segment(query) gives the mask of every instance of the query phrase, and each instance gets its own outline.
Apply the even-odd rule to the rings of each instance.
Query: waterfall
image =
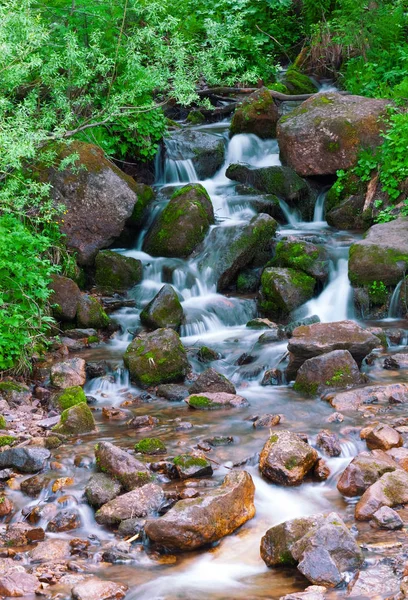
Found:
[[[403,278],[397,285],[392,295],[390,302],[388,314],[388,319],[396,319],[402,315],[399,314],[400,308],[400,295],[402,286],[406,278]]]
[[[327,192],[321,192],[318,196],[315,203],[313,221],[315,223],[320,223],[324,222],[324,209]]]

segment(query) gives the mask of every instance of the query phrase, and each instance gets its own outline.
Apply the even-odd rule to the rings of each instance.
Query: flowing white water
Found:
[[[402,315],[399,314],[400,308],[400,299],[401,289],[405,279],[404,277],[397,285],[392,295],[390,302],[388,314],[388,319],[396,319]]]

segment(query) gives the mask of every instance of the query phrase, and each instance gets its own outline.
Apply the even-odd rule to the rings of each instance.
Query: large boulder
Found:
[[[408,403],[408,384],[402,383],[393,383],[395,384],[367,386],[342,392],[325,394],[324,399],[330,403],[332,407],[341,412],[345,411],[356,410],[365,405],[375,404],[404,403]]]
[[[369,229],[364,239],[357,242],[351,246],[349,257],[349,277],[352,284],[358,286],[370,284],[375,281],[382,282],[386,285],[395,285],[404,277],[408,267],[408,216],[388,223],[377,224]]]
[[[166,158],[173,161],[190,159],[200,180],[211,178],[218,170],[222,165],[224,161],[224,141],[222,137],[205,132],[188,129],[184,129],[179,131],[173,132],[165,140]]]
[[[368,488],[382,477],[385,473],[394,471],[398,468],[398,464],[389,456],[385,452],[379,451],[375,451],[371,453],[366,451],[356,455],[343,472],[338,480],[337,487],[340,493],[347,497],[353,497],[362,495]]]
[[[150,539],[165,548],[174,551],[189,551],[214,542],[231,533],[255,515],[254,497],[255,489],[251,476],[246,471],[231,471],[225,478],[222,485],[200,497],[178,501],[163,517],[148,520],[144,529]]]
[[[145,517],[150,514],[159,510],[165,499],[162,489],[157,485],[149,482],[148,484],[117,497],[105,504],[96,512],[95,517],[96,521],[102,525],[117,525],[122,521],[132,518],[136,518]]]
[[[124,256],[116,252],[109,250],[102,250],[96,255],[95,262],[96,269],[95,276],[95,282],[98,288],[104,292],[123,292],[142,281],[142,265],[141,261],[131,257]]]
[[[245,133],[252,133],[263,139],[272,138],[276,138],[276,127],[279,117],[279,113],[278,108],[272,96],[267,88],[262,88],[246,98],[236,110],[231,121],[230,131],[230,135]]]
[[[60,421],[57,425],[53,427],[53,431],[65,435],[78,435],[94,431],[96,427],[93,415],[88,405],[84,403],[80,403],[64,410],[61,414]]]
[[[51,196],[55,203],[64,205],[66,209],[60,229],[65,236],[65,242],[70,249],[76,252],[79,265],[91,265],[99,249],[108,248],[122,232],[138,201],[134,180],[105,158],[102,149],[92,144],[76,141],[61,151],[61,159],[73,154],[78,154],[78,159],[75,164],[75,168],[69,167],[61,171],[55,167],[41,168],[40,178],[51,184]]]
[[[85,495],[89,504],[98,508],[116,498],[121,492],[121,484],[116,480],[103,473],[95,473],[88,482],[85,488]]]
[[[52,293],[50,297],[50,302],[53,308],[53,315],[57,320],[67,322],[74,321],[76,316],[78,304],[81,296],[80,290],[77,284],[72,279],[54,274],[50,286]]]
[[[80,300],[78,305],[77,314],[77,323],[79,327],[101,329],[107,327],[109,324],[110,320],[103,307],[101,302],[96,298],[88,294],[81,294]]]
[[[355,518],[358,520],[367,520],[371,519],[375,512],[383,506],[394,507],[400,505],[408,504],[408,473],[402,470],[398,469],[394,471],[385,473],[381,478],[367,489],[355,507]]]
[[[302,176],[310,176],[334,174],[340,169],[347,169],[355,165],[360,148],[375,148],[382,143],[381,133],[382,129],[381,120],[390,101],[353,96],[344,96],[338,93],[332,92],[313,96],[278,121],[277,134],[282,160]]]
[[[307,274],[319,281],[325,282],[329,275],[329,257],[327,251],[323,246],[312,243],[299,240],[293,241],[287,239],[277,243],[275,250],[275,256],[273,260],[274,266],[281,267],[286,267],[303,271]]]
[[[140,314],[140,319],[143,325],[151,329],[166,328],[179,329],[184,317],[184,312],[177,294],[171,285],[165,284],[151,301],[143,309]]]
[[[125,596],[128,589],[127,585],[104,579],[100,579],[96,577],[90,577],[76,584],[71,590],[72,600],[122,600]]]
[[[142,486],[149,482],[151,477],[146,465],[138,460],[132,455],[108,442],[103,441],[98,443],[95,448],[95,454],[96,462],[100,470],[111,476],[119,482],[125,489],[130,491],[134,489]]]
[[[335,350],[348,350],[358,364],[375,348],[382,346],[379,338],[375,336],[352,321],[341,321],[330,323],[317,323],[310,325],[300,326],[294,330],[288,344],[288,349],[290,353],[290,359],[287,373],[289,377],[293,377],[302,364],[308,359]]]
[[[85,360],[79,357],[56,363],[51,367],[50,378],[52,384],[56,387],[64,389],[84,385],[86,379]]]
[[[313,468],[318,460],[318,454],[315,449],[305,442],[295,433],[288,431],[280,431],[276,430],[270,437],[263,447],[260,456],[259,468],[263,476],[275,483],[288,486],[298,485]]]
[[[180,380],[184,378],[189,369],[189,365],[186,352],[177,333],[170,329],[161,328],[151,333],[141,336],[136,337],[127,348],[124,357],[125,366],[129,369],[130,377],[135,383],[146,386],[156,385]]]
[[[23,447],[16,447],[5,450],[0,453],[0,469],[12,468],[23,473],[35,473],[42,470],[45,466],[47,461],[50,457],[50,451],[44,448],[27,446]]]
[[[199,376],[189,389],[190,394],[197,394],[201,392],[210,392],[208,393],[224,392],[230,394],[235,394],[236,390],[234,384],[228,380],[225,376],[219,373],[213,368],[210,367],[201,373]]]
[[[267,267],[263,272],[261,278],[261,285],[258,305],[261,312],[270,318],[277,319],[283,318],[288,316],[290,312],[297,308],[312,298],[316,282],[314,278],[301,271],[290,268]]]
[[[210,233],[206,247],[208,250],[200,261],[199,266],[202,273],[207,269],[211,270],[217,286],[217,291],[224,291],[236,281],[237,275],[263,253],[269,253],[278,225],[275,219],[265,214],[260,214],[252,219],[247,226],[216,227]]]
[[[207,192],[201,184],[189,184],[174,193],[167,205],[155,220],[145,237],[143,247],[146,252],[154,256],[179,257],[188,257],[203,240],[210,226],[214,221],[214,216],[212,204]]]
[[[358,366],[349,351],[345,350],[335,350],[306,360],[298,370],[294,387],[295,390],[311,395],[320,394],[330,389],[340,389],[355,386],[363,383],[367,380],[360,372]]]

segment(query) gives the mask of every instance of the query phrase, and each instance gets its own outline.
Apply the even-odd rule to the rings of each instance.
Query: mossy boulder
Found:
[[[166,158],[172,160],[183,160],[190,159],[196,171],[199,181],[213,177],[222,165],[224,161],[225,145],[223,137],[206,132],[189,129],[181,129],[181,130],[173,132],[165,139],[165,146]]]
[[[109,247],[122,232],[126,222],[131,216],[138,201],[136,184],[132,177],[125,174],[110,161],[105,158],[103,151],[97,145],[76,141],[68,146],[63,146],[59,156],[61,160],[70,155],[79,154],[74,166],[61,170],[56,167],[45,167],[39,164],[33,171],[33,175],[50,184],[51,196],[55,203],[64,205],[66,209],[61,226],[61,231],[65,236],[64,241],[68,247],[76,253],[79,265],[92,265],[97,252],[101,249]]]
[[[312,396],[323,393],[331,389],[342,389],[365,383],[366,379],[360,372],[357,364],[351,355],[347,350],[335,350],[307,360],[306,360],[297,373],[294,389],[305,394]]]
[[[169,383],[184,379],[189,369],[189,365],[186,352],[177,333],[170,329],[161,328],[151,333],[141,336],[136,337],[127,348],[124,357],[125,366],[129,369],[131,380],[137,384],[145,386],[157,385],[163,383]]]
[[[381,132],[384,127],[384,119],[389,101],[330,92],[315,95],[280,119],[277,126],[277,137],[283,162],[292,168],[301,176],[310,176],[334,174],[340,169],[347,169],[355,165],[359,151],[363,148],[374,149],[382,143]]]
[[[285,241],[278,242],[275,248],[275,256],[273,260],[273,266],[283,267],[287,267],[302,271],[319,281],[324,282],[327,280],[329,273],[329,257],[326,249],[322,246],[314,244],[310,242],[283,240]]]
[[[86,403],[80,403],[64,410],[61,415],[59,424],[53,427],[53,431],[66,435],[77,435],[91,432],[95,430],[95,423],[93,415]]]
[[[318,454],[315,449],[301,439],[303,438],[292,432],[276,430],[270,437],[265,444],[260,455],[259,469],[264,477],[277,484],[288,486],[298,485],[313,468],[318,459]]]
[[[315,94],[318,90],[317,85],[306,75],[302,73],[295,67],[290,67],[283,76],[282,81],[288,91],[288,93],[292,95],[309,94]]]
[[[188,257],[203,240],[210,226],[214,221],[214,215],[211,201],[204,187],[200,184],[189,184],[174,193],[164,210],[160,213],[147,233],[143,247],[146,252],[154,256],[179,257]]]
[[[143,270],[141,261],[109,250],[104,250],[97,253],[95,260],[96,271],[95,274],[95,282],[97,287],[104,292],[123,292],[142,281]]]
[[[140,314],[140,319],[143,325],[151,329],[168,328],[178,330],[184,318],[184,312],[177,294],[171,285],[165,284],[151,301],[144,308]]]
[[[237,408],[245,407],[249,405],[248,401],[241,396],[234,394],[223,392],[203,392],[199,394],[192,394],[185,399],[185,401],[189,406],[191,408],[198,410],[212,410],[230,408],[232,407]]]
[[[371,215],[363,211],[365,202],[364,196],[360,195],[351,195],[326,213],[326,220],[329,225],[340,230],[364,231],[371,225],[372,221]]]
[[[158,438],[145,438],[134,444],[135,451],[141,453],[141,454],[152,455],[166,454],[167,450],[165,444]]]
[[[405,275],[408,268],[408,218],[404,217],[388,223],[375,225],[369,229],[364,239],[351,245],[349,256],[349,278],[354,287],[375,282],[381,282],[386,285],[396,285]]]
[[[70,278],[54,274],[50,285],[52,292],[50,299],[54,316],[58,321],[71,322],[75,320],[78,306],[81,296],[81,292],[77,284]]]
[[[230,179],[252,187],[273,197],[281,198],[290,206],[299,210],[305,220],[312,220],[315,200],[315,195],[312,189],[307,182],[303,179],[292,169],[286,166],[274,166],[255,168],[249,166],[245,164],[238,163],[229,165],[226,172],[226,176]]]
[[[110,324],[110,320],[101,303],[98,299],[88,294],[82,294],[78,304],[77,315],[77,323],[79,327],[101,329],[105,328]]]
[[[98,468],[104,473],[108,474],[116,480],[127,490],[131,490],[143,486],[150,481],[151,476],[146,465],[124,450],[108,442],[102,441],[95,446],[95,457]]]
[[[236,110],[233,116],[230,127],[230,135],[245,133],[252,133],[263,139],[272,138],[276,137],[276,126],[279,118],[279,114],[277,106],[272,96],[267,88],[263,88],[255,92],[245,99]]]
[[[183,454],[172,458],[179,478],[184,479],[206,477],[211,477],[213,473],[212,467],[209,461],[203,457],[186,454]]]
[[[87,500],[90,505],[98,508],[117,497],[122,492],[121,484],[117,481],[104,473],[96,473],[92,475],[85,488],[85,495]]]
[[[283,318],[289,315],[291,311],[300,306],[312,298],[316,282],[314,278],[301,271],[289,268],[268,267],[262,272],[260,293],[258,304],[260,311],[269,318]]]
[[[380,451],[369,452],[365,451],[358,454],[349,464],[343,472],[337,484],[337,488],[341,494],[347,497],[353,497],[360,496],[372,485],[382,477],[385,473],[394,471],[399,468],[398,464],[387,453]]]
[[[355,507],[355,518],[362,521],[371,519],[374,513],[383,506],[387,506],[392,508],[396,506],[408,504],[408,473],[403,470],[397,469],[394,471],[385,473],[373,484],[367,489]]]
[[[239,273],[256,260],[261,260],[265,255],[264,264],[266,263],[271,250],[272,244],[278,225],[276,221],[268,215],[260,214],[252,219],[247,226],[234,226],[226,228],[214,228],[210,234],[207,247],[208,251],[200,262],[199,267],[202,272],[206,269],[210,269],[217,286],[217,291],[224,291],[234,284]]]
[[[74,406],[82,403],[86,403],[86,396],[84,392],[82,387],[78,386],[74,386],[72,387],[66,388],[63,392],[59,393],[56,398],[56,403],[61,410],[65,410]]]

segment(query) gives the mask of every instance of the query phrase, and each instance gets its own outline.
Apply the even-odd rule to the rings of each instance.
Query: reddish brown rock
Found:
[[[279,112],[276,103],[267,88],[263,88],[253,93],[245,99],[243,103],[237,108],[232,119],[230,130],[231,136],[242,133],[252,133],[261,138],[274,138],[276,135],[276,127],[279,117]]]
[[[338,389],[354,386],[365,383],[366,379],[360,372],[356,362],[347,350],[335,350],[330,352],[308,359],[302,364],[297,373],[294,389],[309,395],[314,395],[323,393],[329,389],[337,388]]]
[[[343,472],[338,482],[337,487],[341,494],[348,497],[353,497],[362,495],[367,489],[382,477],[386,473],[394,471],[399,468],[397,464],[392,458],[382,451],[377,450],[371,453],[369,452],[363,452],[354,458]]]
[[[365,439],[369,449],[379,449],[385,451],[395,447],[399,447],[403,445],[403,440],[401,435],[393,428],[385,424],[379,424],[370,431]]]
[[[86,369],[85,371],[86,364],[84,359],[80,358],[74,358],[57,363],[52,366],[50,375],[52,384],[59,388],[65,389],[70,387],[81,386],[85,384],[86,380]]]
[[[316,440],[316,446],[319,448],[329,456],[333,457],[336,456],[340,456],[341,452],[341,447],[339,439],[337,435],[329,430],[321,430],[318,434]]]
[[[275,483],[290,486],[300,484],[304,478],[313,468],[318,459],[318,455],[316,451],[301,439],[297,434],[287,431],[277,431],[268,440],[265,444],[261,452],[259,466],[261,473],[268,479]]]
[[[364,405],[369,405],[373,403],[378,404],[388,404],[392,398],[397,398],[401,404],[408,402],[408,384],[399,383],[385,385],[367,386],[352,390],[333,394],[326,394],[323,398],[327,401],[337,410],[342,411],[357,410]]]
[[[25,572],[15,571],[0,575],[0,595],[8,597],[21,597],[31,595],[36,593],[40,586],[39,580],[36,577]]]
[[[355,507],[355,518],[358,520],[368,520],[373,516],[375,512],[383,506],[393,507],[408,503],[408,473],[399,469],[392,472],[385,473],[379,480],[367,489]]]
[[[72,588],[71,593],[73,600],[122,600],[125,596],[128,589],[128,585],[121,584],[111,581],[100,579],[96,577],[93,577],[79,583]]]
[[[79,301],[81,296],[80,290],[77,284],[69,278],[54,274],[50,286],[52,293],[50,298],[50,302],[53,306],[54,317],[61,321],[73,321],[75,318]]]
[[[151,483],[132,491],[117,497],[104,505],[96,512],[95,517],[96,521],[100,524],[107,525],[115,525],[127,519],[144,517],[158,510],[164,501],[164,495],[162,489],[156,484]]]
[[[405,471],[408,471],[408,448],[399,447],[395,448],[392,448],[385,453],[390,456],[399,466],[399,467]]]

